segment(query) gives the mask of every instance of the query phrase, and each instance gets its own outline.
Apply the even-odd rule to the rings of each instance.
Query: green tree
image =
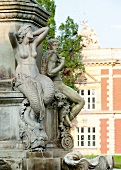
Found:
[[[46,46],[48,38],[56,38],[55,37],[56,23],[54,18],[55,16],[55,12],[56,8],[55,1],[53,0],[37,0],[42,7],[51,14],[50,15],[50,16],[48,20],[47,25],[49,28],[49,32],[48,37],[47,36],[43,44],[43,50],[46,51],[46,48],[47,44]]]
[[[65,66],[63,70],[62,71],[62,81],[67,85],[75,89],[76,89],[75,84],[74,86],[75,79],[81,76],[81,72],[79,70],[84,70],[84,67],[81,61],[80,56],[81,49],[80,45],[81,37],[82,36],[78,35],[78,24],[73,22],[75,21],[69,17],[68,17],[65,23],[62,23],[59,28],[59,36],[57,37],[60,41],[61,42],[60,55],[64,57],[65,57]],[[75,75],[75,70],[78,70],[78,71]]]

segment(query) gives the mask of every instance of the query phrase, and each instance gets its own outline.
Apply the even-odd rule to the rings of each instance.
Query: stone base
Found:
[[[0,91],[0,150],[3,149],[23,149],[24,151],[22,144],[21,145],[21,140],[19,135],[20,131],[19,127],[20,123],[20,113],[22,102],[25,98],[22,93],[16,90],[17,91]],[[57,148],[56,140],[58,135],[58,113],[54,111],[48,106],[47,105],[46,112],[44,122],[45,130],[47,134],[48,138],[48,147],[51,148]]]
[[[23,169],[21,170],[61,170],[61,163],[60,158],[31,158],[27,159],[24,159],[23,162]]]
[[[0,151],[3,150],[12,150],[10,149],[15,150],[24,150],[25,148],[23,146],[22,142],[20,141],[15,140],[11,141],[13,140],[9,140],[7,141],[0,141]]]
[[[51,151],[45,152],[30,152],[23,150],[0,150],[0,169],[4,169],[6,168],[8,170],[61,170],[62,168],[61,161],[63,157],[64,156],[68,153],[61,150],[52,152]]]
[[[20,113],[21,104],[24,99],[24,98],[23,94],[18,91],[0,91],[0,170],[53,170],[61,170],[61,162],[62,158],[69,152],[62,150],[64,149],[58,149],[58,143],[57,139],[58,131],[58,114],[52,110],[48,107],[46,108],[45,125],[45,129],[47,133],[49,141],[48,142],[45,152],[30,152],[26,151],[19,136],[19,126],[20,118],[19,111]]]

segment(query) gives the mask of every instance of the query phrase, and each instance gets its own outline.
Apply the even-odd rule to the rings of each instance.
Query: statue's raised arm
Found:
[[[17,36],[18,35],[16,31],[14,30],[10,30],[9,33],[9,37],[11,44],[13,48],[14,49],[18,47],[18,43]]]
[[[49,28],[48,27],[44,27],[42,28],[41,28],[33,32],[33,36],[39,36],[33,41],[35,42],[33,42],[36,47],[39,45],[40,45],[47,35],[49,31]]]
[[[11,44],[13,48],[15,57],[16,57],[17,53],[18,54],[20,58],[28,58],[30,56],[35,58],[37,54],[36,50],[37,46],[39,46],[45,38],[47,35],[49,31],[49,28],[48,27],[44,27],[40,28],[37,30],[33,32],[31,26],[32,25],[24,25],[26,26],[22,26],[18,31],[12,30],[9,31],[9,37]]]

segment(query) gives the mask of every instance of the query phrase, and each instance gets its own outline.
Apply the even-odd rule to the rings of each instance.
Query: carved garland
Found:
[[[65,95],[61,93],[58,91],[56,91],[55,96],[55,101],[53,101],[52,106],[54,108],[58,109],[59,114],[58,112],[59,115],[61,110],[62,112],[60,113],[63,113],[63,121],[60,121],[59,119],[60,138],[61,144],[61,145],[64,150],[68,150],[72,149],[74,145],[74,141],[72,135],[69,133],[70,127],[64,124],[64,119],[65,115],[71,114],[70,113],[70,104]]]

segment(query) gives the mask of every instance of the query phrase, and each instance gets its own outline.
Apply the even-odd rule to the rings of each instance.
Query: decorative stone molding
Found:
[[[49,16],[49,13],[44,10],[38,3],[33,0],[31,1],[25,0],[27,1],[20,0],[22,1],[8,0],[10,1],[2,0],[0,3],[0,22],[7,22],[15,21],[28,22],[33,23],[38,26],[41,27],[46,25],[47,20]]]
[[[106,65],[110,66],[121,65],[120,61],[116,60],[97,60],[99,61],[93,60],[83,60],[83,64],[86,66],[108,66]]]

